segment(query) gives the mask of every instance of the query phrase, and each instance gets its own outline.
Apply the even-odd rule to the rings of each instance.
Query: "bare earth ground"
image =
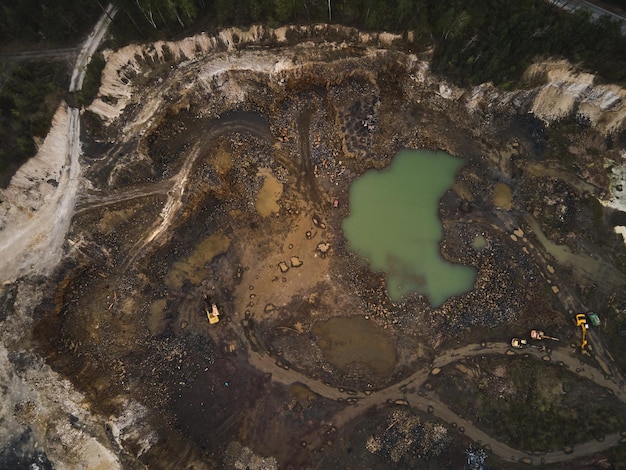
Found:
[[[108,424],[97,438],[125,468],[430,468],[462,468],[470,453],[487,456],[494,468],[510,468],[521,463],[565,465],[576,459],[595,465],[620,459],[620,431],[626,428],[626,396],[620,363],[613,360],[621,350],[607,333],[621,321],[624,302],[624,243],[610,225],[619,215],[606,165],[623,166],[624,91],[614,86],[594,86],[592,76],[574,73],[565,62],[538,63],[528,74],[546,80],[537,88],[506,94],[487,85],[460,91],[429,72],[427,52],[415,54],[419,46],[390,35],[370,36],[339,27],[321,26],[312,28],[228,30],[213,38],[202,35],[175,43],[128,47],[108,54],[99,98],[83,115],[83,150],[81,184],[62,262],[51,278],[40,279],[41,300],[35,314],[32,350],[84,395],[84,406]],[[387,295],[383,274],[370,272],[365,261],[349,250],[340,225],[349,212],[349,184],[368,169],[387,167],[396,151],[406,147],[442,149],[467,161],[439,206],[445,234],[441,247],[443,258],[477,267],[475,289],[434,309],[418,294],[393,303]],[[512,361],[508,340],[538,326],[562,341],[516,353],[525,366]],[[592,309],[600,312],[605,324],[590,334],[591,353],[581,355],[572,314]],[[38,401],[23,399],[13,406],[13,416],[25,423],[37,414]],[[22,279],[5,286],[4,303],[13,304],[30,283]],[[567,426],[567,443],[553,432],[537,443],[534,426],[544,418],[543,430]],[[205,311],[215,304],[221,313],[219,324],[209,325]],[[501,413],[511,426],[500,427],[484,413]],[[562,409],[595,399],[573,417]],[[519,368],[527,367],[536,380],[519,381]],[[527,402],[542,408],[542,414],[523,413]],[[68,421],[80,429],[81,416]],[[455,392],[465,394],[466,401],[455,400]]]

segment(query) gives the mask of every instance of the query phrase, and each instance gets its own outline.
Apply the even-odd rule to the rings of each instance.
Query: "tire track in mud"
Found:
[[[411,406],[442,420],[495,455],[507,461],[527,463],[533,465],[563,462],[601,451],[620,444],[623,436],[619,433],[612,433],[601,438],[574,445],[559,451],[547,452],[529,452],[513,448],[489,435],[470,421],[458,415],[432,393],[419,390],[430,377],[437,374],[439,369],[456,362],[478,356],[499,355],[521,356],[530,360],[538,360],[559,365],[580,376],[606,388],[620,400],[626,404],[626,391],[623,386],[615,382],[601,372],[582,363],[579,358],[560,349],[551,350],[525,349],[523,353],[513,351],[508,343],[482,343],[468,345],[461,348],[446,351],[435,358],[429,367],[421,369],[405,379],[382,390],[364,392],[332,387],[318,380],[309,378],[289,367],[269,354],[249,352],[249,363],[262,372],[271,375],[273,381],[286,385],[297,383],[304,384],[313,392],[323,397],[346,403],[346,408],[333,418],[333,425],[338,427],[352,420],[372,407],[394,404]]]
[[[310,129],[311,119],[315,111],[314,109],[305,109],[299,116],[297,122],[301,167],[301,172],[299,176],[298,181],[304,193],[307,194],[308,200],[313,202],[313,205],[319,207],[322,203],[315,179],[314,166],[311,153],[310,134]]]
[[[173,221],[180,212],[184,204],[184,198],[190,174],[198,157],[202,155],[203,143],[195,145],[189,152],[184,164],[177,174],[170,179],[169,188],[165,184],[164,188],[159,188],[158,192],[166,192],[168,198],[159,216],[160,219],[147,234],[139,240],[129,252],[127,259],[122,270],[126,272],[147,247],[166,233]],[[270,131],[268,121],[255,114],[247,113],[233,113],[218,120],[211,120],[208,129],[202,129],[204,141],[208,141],[222,134],[237,132],[247,132],[266,140],[270,145],[276,142]],[[144,195],[150,195],[154,192],[146,187]],[[130,191],[131,199],[142,196]]]
[[[173,187],[173,179],[169,179],[158,182],[148,184],[150,185],[135,186],[129,189],[125,189],[105,194],[98,194],[94,193],[84,197],[82,201],[77,204],[76,215],[99,208],[105,207],[119,203],[152,196],[165,194]]]

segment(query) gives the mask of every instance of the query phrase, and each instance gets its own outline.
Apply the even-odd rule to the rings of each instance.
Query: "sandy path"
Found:
[[[80,183],[80,117],[79,110],[68,106],[66,119],[67,125],[67,143],[65,149],[65,158],[59,160],[60,167],[56,173],[60,175],[56,190],[49,195],[34,214],[23,214],[10,221],[0,235],[0,281],[5,283],[27,274],[48,274],[62,258],[64,241],[73,216],[76,197]],[[101,42],[116,11],[113,6],[109,5],[82,47],[73,70],[69,91],[74,92],[81,89],[87,63]]]

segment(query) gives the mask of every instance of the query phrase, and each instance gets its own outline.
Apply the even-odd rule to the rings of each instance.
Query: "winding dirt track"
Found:
[[[347,402],[345,409],[334,418],[334,425],[340,426],[361,414],[371,407],[393,403],[404,403],[433,415],[447,422],[459,431],[502,459],[514,462],[522,461],[536,465],[547,463],[561,462],[581,457],[619,444],[622,437],[619,433],[610,434],[599,440],[594,440],[574,446],[568,449],[546,453],[533,453],[513,448],[488,435],[473,423],[455,413],[431,393],[423,391],[422,386],[434,371],[454,362],[472,357],[498,354],[521,355],[529,360],[540,360],[557,364],[584,378],[605,387],[626,404],[626,392],[623,385],[596,369],[582,364],[576,353],[564,348],[542,351],[532,348],[519,352],[513,351],[507,343],[484,343],[468,345],[459,349],[449,350],[436,357],[429,368],[421,369],[402,381],[384,389],[366,393],[358,391],[335,388],[296,372],[267,354],[249,352],[249,362],[261,372],[271,374],[273,381],[287,385],[302,383],[318,395],[334,400]]]

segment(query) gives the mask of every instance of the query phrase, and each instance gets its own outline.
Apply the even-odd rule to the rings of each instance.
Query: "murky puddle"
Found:
[[[585,284],[594,283],[607,290],[613,289],[623,285],[623,275],[614,266],[600,258],[574,253],[568,246],[556,244],[547,238],[534,218],[527,214],[526,220],[532,229],[540,243],[546,251],[556,259],[559,264],[572,268],[574,274],[580,282]]]
[[[531,175],[541,177],[551,177],[560,179],[582,194],[587,194],[597,196],[599,191],[598,188],[588,183],[573,173],[561,169],[549,167],[537,162],[527,163],[525,168]]]
[[[369,171],[353,183],[350,189],[350,216],[343,221],[343,229],[352,249],[368,260],[372,269],[385,272],[390,297],[397,301],[405,294],[416,292],[426,295],[433,306],[439,306],[449,298],[466,292],[473,287],[476,271],[471,267],[451,263],[441,258],[439,245],[444,234],[438,212],[440,199],[453,183],[456,173],[463,164],[462,160],[446,153],[421,150],[403,150],[395,157],[390,167],[382,171]]]
[[[211,262],[214,257],[226,252],[230,245],[230,239],[221,233],[215,233],[202,240],[188,257],[175,262],[165,278],[165,282],[168,287],[181,289],[185,279],[195,285],[199,285],[205,278],[207,273],[205,266]]]
[[[359,364],[366,366],[378,375],[387,376],[392,374],[396,361],[396,352],[389,335],[379,328],[372,321],[366,320],[363,316],[355,317],[335,317],[323,322],[317,322],[313,327],[312,331],[317,337],[317,341],[329,362],[343,372],[349,372],[350,365]]]
[[[496,184],[492,197],[494,206],[501,209],[508,211],[512,208],[512,193],[511,188],[507,185],[501,182]]]
[[[149,311],[149,315],[148,319],[147,324],[149,330],[152,335],[158,335],[163,331],[164,327],[162,320],[163,320],[165,308],[167,303],[167,299],[158,299],[151,304]]]
[[[271,172],[271,170],[264,168],[266,169],[260,169],[257,176],[264,178],[262,187],[257,195],[256,204],[256,210],[261,216],[266,217],[279,211],[279,206],[278,201],[282,194],[283,186]]]
[[[471,244],[474,249],[478,251],[479,251],[487,247],[488,243],[487,239],[482,235],[476,235],[474,239]]]

